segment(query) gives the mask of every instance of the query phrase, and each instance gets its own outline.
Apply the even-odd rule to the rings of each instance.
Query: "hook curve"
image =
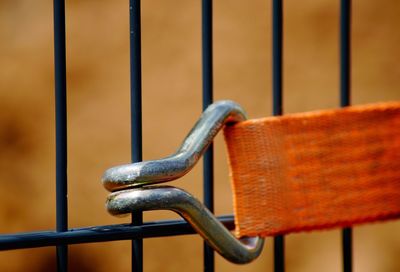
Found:
[[[121,165],[107,169],[102,178],[103,186],[110,191],[115,191],[128,188],[139,187],[145,185],[170,181],[181,177],[191,170],[206,150],[216,135],[224,125],[235,123],[246,119],[246,114],[239,104],[229,100],[223,100],[211,104],[203,113],[200,118],[191,130],[176,153],[163,159],[139,162],[138,163]]]
[[[172,186],[148,186],[144,187],[136,188],[115,192],[110,194],[107,200],[106,205],[109,212],[114,215],[121,215],[131,213],[135,211],[158,210],[171,210],[177,213],[181,216],[217,251],[226,259],[237,264],[244,264],[250,262],[259,256],[263,248],[264,239],[259,237],[245,237],[238,239],[231,234],[203,204],[186,191]]]

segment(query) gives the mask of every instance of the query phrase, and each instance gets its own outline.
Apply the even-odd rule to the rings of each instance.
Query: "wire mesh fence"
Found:
[[[77,228],[70,228],[68,223],[67,172],[67,90],[66,47],[69,42],[66,38],[65,21],[66,6],[64,0],[54,0],[54,53],[55,93],[56,118],[55,122],[56,136],[56,229],[52,231],[6,234],[0,236],[0,249],[5,250],[52,246],[57,246],[57,263],[58,271],[68,271],[68,245],[74,244],[124,240],[132,240],[132,271],[143,271],[143,250],[142,239],[147,238],[183,235],[195,233],[189,224],[181,220],[172,220],[143,223],[142,213],[132,214],[132,224],[124,224]],[[130,74],[131,90],[130,94],[131,102],[131,152],[132,162],[142,161],[142,74],[141,51],[141,5],[140,0],[130,0],[129,6],[130,26]],[[274,116],[283,114],[284,94],[283,78],[284,32],[283,0],[273,0],[271,4],[272,50],[272,107]],[[350,106],[351,88],[351,53],[351,0],[342,0],[340,4],[340,62],[340,106]],[[213,2],[209,0],[202,0],[202,7],[202,89],[203,111],[213,100]],[[204,159],[204,203],[213,212],[214,187],[213,150],[211,146]],[[343,229],[342,245],[343,271],[352,271],[352,229]],[[274,271],[285,271],[285,240],[283,236],[274,238]],[[214,252],[204,243],[204,271],[214,271]],[[233,215],[219,217],[222,223],[230,229],[234,229]]]

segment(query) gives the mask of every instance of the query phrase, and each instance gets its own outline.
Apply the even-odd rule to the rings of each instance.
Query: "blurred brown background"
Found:
[[[53,45],[52,1],[0,0],[0,233],[55,229],[55,173]],[[129,162],[129,58],[128,1],[87,1],[68,0],[67,5],[67,28],[69,148],[69,227],[78,227],[129,222],[128,218],[114,218],[105,211],[104,204],[107,193],[99,182],[103,171],[113,165]],[[149,0],[142,3],[143,112],[144,159],[154,159],[168,155],[176,149],[200,114],[201,102],[201,1]],[[214,37],[215,99],[231,99],[240,103],[252,118],[271,115],[271,1],[219,0],[214,2]],[[294,112],[337,107],[339,83],[338,50],[339,0],[284,1],[284,112]],[[353,0],[352,102],[356,104],[400,99],[400,49],[400,2],[395,0],[367,1]],[[354,228],[354,271],[400,271],[400,222],[391,222]],[[290,235],[286,238],[287,256],[287,271],[341,271],[340,230]],[[197,236],[145,240],[145,271],[202,271],[202,240]],[[130,242],[116,242],[70,246],[70,271],[130,271]],[[54,247],[4,252],[0,252],[0,271],[54,271]],[[224,145],[220,136],[216,141],[216,214],[231,213],[232,208]],[[251,265],[239,266],[230,264],[217,255],[216,260],[217,271],[272,271],[272,242],[268,239],[262,256]],[[201,164],[190,173],[174,184],[202,197]],[[145,214],[146,221],[178,217],[170,212],[150,212]]]

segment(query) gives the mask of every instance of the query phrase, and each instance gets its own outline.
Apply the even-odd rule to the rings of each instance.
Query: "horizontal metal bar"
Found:
[[[70,229],[66,232],[44,231],[12,234],[0,235],[0,250],[10,250],[51,246],[72,244],[91,243],[144,238],[161,237],[194,234],[196,233],[190,225],[185,220],[169,220],[165,221],[147,222],[140,226],[133,226],[130,224],[121,224]],[[226,215],[218,217],[222,224],[230,230],[234,230],[234,219],[233,215]]]

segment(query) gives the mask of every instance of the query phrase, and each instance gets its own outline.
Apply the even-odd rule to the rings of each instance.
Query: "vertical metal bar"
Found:
[[[343,253],[342,251],[343,257],[343,271],[346,272],[351,272],[352,270],[352,228],[344,228],[342,231],[342,247]]]
[[[343,107],[350,105],[351,83],[351,47],[351,39],[350,35],[351,25],[351,0],[341,0],[340,26],[340,105]]]
[[[130,10],[129,14],[130,22],[130,66],[131,98],[131,158],[132,162],[138,162],[142,160],[142,101],[141,94],[142,90],[141,71],[141,16],[140,0],[130,0],[129,5]],[[143,271],[143,239],[132,240],[132,271],[139,272]],[[141,225],[143,222],[143,217],[142,212],[132,213],[132,225]]]
[[[273,105],[273,115],[280,115],[283,113],[283,109],[282,80],[282,64],[283,30],[283,7],[282,0],[272,0],[272,8],[273,12],[272,17],[272,25],[273,29],[272,34],[272,51],[273,56],[272,71],[273,75],[272,77]],[[284,257],[284,236],[276,236],[274,239],[274,272],[282,272],[285,270]]]
[[[351,33],[350,35],[351,27],[351,0],[341,0],[340,15],[340,104],[342,107],[349,106],[351,102]],[[342,245],[343,267],[344,272],[352,272],[352,228],[344,228],[342,231]]]
[[[272,84],[273,82],[273,115],[280,115],[283,113],[282,102],[282,62],[283,32],[283,7],[282,0],[273,0],[272,4],[273,16],[272,15],[273,20],[272,24],[273,30],[272,44],[273,56],[272,55],[273,61],[272,67],[273,77]]]
[[[202,73],[203,85],[202,98],[203,102],[202,105],[204,110],[213,100],[213,62],[212,39],[212,0],[203,0],[202,3]],[[213,147],[211,144],[204,156],[203,163],[204,161],[203,172],[203,181],[204,203],[212,213],[214,209],[213,197],[214,199],[213,178]],[[204,241],[204,271],[209,272],[214,271],[214,251]]]
[[[68,214],[67,183],[67,130],[66,75],[66,50],[65,27],[65,4],[64,0],[54,0],[53,5],[54,11],[54,51],[55,73],[55,96],[56,142],[56,228],[57,232],[63,232],[68,230]],[[68,249],[67,245],[61,245],[56,248],[57,256],[57,270],[63,272],[68,270]]]

